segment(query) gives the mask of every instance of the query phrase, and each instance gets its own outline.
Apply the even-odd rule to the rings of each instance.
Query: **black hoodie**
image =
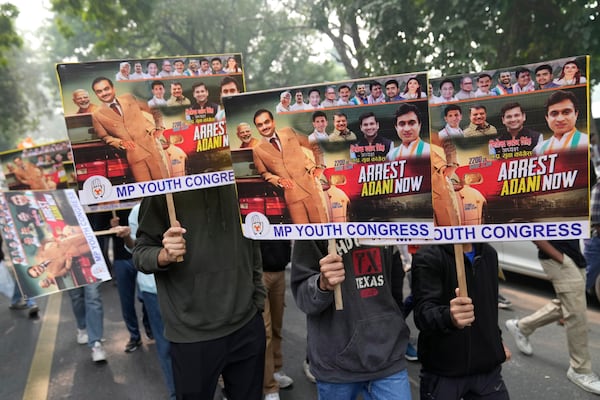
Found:
[[[412,267],[412,291],[415,303],[414,320],[419,330],[418,353],[424,371],[447,377],[461,377],[490,372],[506,360],[498,322],[498,263],[496,250],[486,244],[474,244],[475,255],[473,264],[464,256],[468,295],[474,303],[475,319],[471,326],[459,329],[453,325],[450,315],[450,300],[455,297],[455,288],[458,288],[453,245],[425,246],[419,249],[413,258]]]

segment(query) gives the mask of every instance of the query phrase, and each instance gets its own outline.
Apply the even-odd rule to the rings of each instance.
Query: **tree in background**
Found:
[[[427,70],[439,70],[444,75],[478,71],[578,55],[588,54],[592,56],[591,79],[596,83],[600,78],[600,68],[594,67],[600,63],[600,12],[597,0],[550,0],[543,2],[526,2],[511,0],[488,1],[480,0],[406,0],[402,1],[382,0],[365,1],[321,0],[312,1],[284,0],[284,4],[302,14],[313,27],[329,37],[333,42],[347,73],[352,76],[376,75]]]
[[[278,2],[261,0],[225,0],[216,3],[203,0],[122,0],[115,2],[88,0],[50,0],[55,17],[37,34],[43,45],[33,53],[21,39],[13,27],[18,9],[10,4],[0,5],[0,71],[6,79],[1,83],[4,108],[0,113],[0,146],[16,134],[25,135],[46,115],[59,108],[60,102],[53,63],[65,61],[89,61],[102,59],[145,58],[155,56],[239,52],[243,53],[247,90],[255,90],[415,71],[440,71],[443,75],[478,71],[584,54],[592,54],[592,83],[600,80],[600,71],[596,66],[600,61],[600,12],[596,0],[549,0],[545,2],[517,2],[513,0],[500,0],[494,3],[481,0],[370,0],[282,0]],[[44,117],[37,131],[61,131],[61,125],[49,127]],[[40,80],[47,87],[45,91],[40,89]]]
[[[101,2],[90,0],[52,0],[52,8],[56,15],[56,23],[61,37],[50,34],[50,47],[61,49],[54,55],[62,59],[74,56],[80,61],[114,58],[142,58],[154,56],[239,52],[243,54],[248,89],[254,90],[339,79],[344,78],[344,71],[333,59],[329,61],[313,60],[316,55],[311,45],[316,39],[316,31],[308,28],[300,16],[290,15],[285,8],[273,9],[268,2],[261,0],[227,0],[219,2],[200,0],[123,0],[119,2]]]
[[[13,4],[0,4],[0,77],[0,102],[2,106],[0,110],[0,150],[16,148],[18,140],[27,134],[21,134],[30,131],[38,124],[38,115],[29,111],[36,103],[30,100],[32,96],[36,96],[35,92],[26,92],[29,87],[25,82],[32,82],[30,74],[31,70],[24,66],[24,61],[30,57],[29,49],[23,47],[23,42],[15,27],[15,21],[19,13],[18,9]]]
[[[6,3],[4,4],[0,4],[0,65],[6,65],[7,61],[7,53],[16,48],[20,48],[22,45],[22,40],[16,31],[15,25],[15,21],[19,13],[17,7],[12,4]]]
[[[554,0],[524,3],[513,0],[501,0],[492,3],[482,0],[406,0],[402,1],[382,0],[283,0],[277,3],[260,0],[226,0],[216,5],[212,2],[187,0],[124,0],[112,3],[89,0],[51,0],[62,33],[71,38],[81,33],[67,17],[73,17],[84,22],[84,36],[91,32],[95,41],[79,44],[78,49],[86,49],[91,57],[140,56],[163,54],[243,52],[247,64],[249,88],[256,89],[311,82],[320,77],[321,81],[343,77],[335,64],[343,65],[346,77],[355,78],[365,76],[438,69],[444,75],[496,68],[576,55],[592,54],[594,66],[600,59],[600,12],[596,0]],[[316,61],[311,46],[318,39],[317,32],[329,39],[335,51],[325,50]],[[600,76],[593,68],[591,75],[596,82]]]

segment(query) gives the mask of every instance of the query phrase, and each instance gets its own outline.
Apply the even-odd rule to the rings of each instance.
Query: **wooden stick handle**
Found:
[[[454,244],[455,260],[457,277],[460,294],[461,297],[468,297],[468,292],[466,280],[464,261],[464,252],[462,244]]]
[[[116,233],[115,230],[111,228],[111,229],[96,231],[94,231],[94,235],[96,236],[100,236],[112,234]]]
[[[459,289],[461,297],[468,297],[468,293],[466,279],[464,261],[464,248],[463,244],[454,244],[455,264]],[[456,220],[452,222],[452,225],[461,225],[461,215],[457,198],[453,186],[448,178],[446,178],[446,189],[450,198],[450,208],[448,211],[451,217]]]
[[[170,225],[173,226],[177,220],[173,197],[173,193],[168,193],[164,196],[166,196],[167,207],[169,216]],[[183,256],[178,256],[176,260],[176,262],[182,262],[183,260]]]
[[[341,289],[340,284],[336,284],[334,288],[334,292],[335,306],[336,310],[343,310],[343,301]],[[337,254],[336,243],[335,239],[329,239],[328,242],[328,253],[331,254]]]

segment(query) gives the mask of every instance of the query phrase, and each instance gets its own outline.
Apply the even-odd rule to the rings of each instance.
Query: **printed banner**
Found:
[[[433,181],[433,202],[436,226],[434,237],[435,242],[458,242],[580,238],[589,237],[589,124],[589,90],[586,77],[589,66],[589,57],[576,57],[430,80],[434,95],[430,99],[431,144],[444,150],[439,157],[432,157]]]
[[[76,183],[71,150],[68,140],[23,149],[7,151],[0,153],[0,164],[4,178],[3,187],[7,190],[46,190],[63,189],[74,187]]]
[[[138,60],[116,60],[103,62],[58,64],[57,71],[62,95],[68,134],[71,141],[81,203],[85,205],[139,198],[147,196],[230,184],[234,183],[224,111],[220,97],[245,91],[240,54],[228,55],[196,55],[179,57]]]
[[[111,279],[108,269],[94,233],[74,191],[69,189],[49,191],[13,191],[0,193],[0,224],[6,259],[13,266],[18,284],[26,297],[36,297],[92,283]]]
[[[425,93],[427,78],[424,73],[419,73],[340,82],[249,93],[225,98],[224,104],[228,118],[231,150],[244,233],[248,237],[256,239],[292,239],[384,237],[389,238],[431,237],[433,225],[431,186],[428,99]]]

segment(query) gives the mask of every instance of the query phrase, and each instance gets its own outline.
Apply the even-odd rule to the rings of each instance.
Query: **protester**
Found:
[[[279,400],[279,389],[289,388],[294,382],[283,370],[282,337],[283,318],[285,303],[285,268],[290,263],[291,242],[286,240],[260,241],[261,252],[263,263],[263,280],[267,293],[263,315],[266,333],[266,344],[264,386],[265,400]]]
[[[577,239],[573,240],[534,241],[538,249],[538,257],[543,268],[553,284],[556,294],[555,298],[533,313],[520,319],[513,319],[506,321],[506,327],[513,336],[519,350],[526,355],[533,355],[533,350],[528,337],[539,328],[560,320],[564,321],[570,360],[570,365],[567,372],[567,378],[582,389],[595,394],[600,394],[600,380],[592,369],[591,357],[588,344],[588,327],[586,311],[587,307],[585,291],[585,272],[586,262],[579,248],[579,243]]]
[[[409,334],[409,330],[402,315],[402,290],[404,274],[402,268],[392,268],[393,248],[389,246],[361,246],[358,239],[336,239],[336,254],[328,253],[328,241],[295,241],[292,256],[291,288],[298,307],[307,314],[308,348],[310,370],[316,379],[319,399],[356,399],[360,393],[364,399],[382,400],[387,399],[411,399],[405,355]],[[343,311],[337,311],[334,306],[334,286],[340,285],[343,302]]]
[[[165,336],[171,343],[171,354],[177,398],[212,399],[217,385],[218,377],[222,374],[227,395],[232,399],[262,400],[266,338],[262,314],[265,292],[263,284],[259,244],[243,237],[239,221],[239,209],[234,185],[228,185],[171,194],[178,220],[171,226],[165,195],[146,197],[141,202],[136,246],[133,254],[135,266],[144,273],[155,273],[159,304],[165,328]],[[179,221],[186,223],[184,228]]]
[[[487,243],[459,245],[464,252],[464,264],[468,295],[459,292],[455,260],[455,246],[451,244],[426,246],[421,247],[413,257],[412,270],[412,292],[415,304],[414,312],[415,324],[419,330],[418,347],[418,357],[422,364],[420,379],[420,389],[421,399],[451,400],[462,399],[508,399],[509,395],[501,374],[501,365],[511,354],[503,345],[498,322],[498,260],[496,251]]]

